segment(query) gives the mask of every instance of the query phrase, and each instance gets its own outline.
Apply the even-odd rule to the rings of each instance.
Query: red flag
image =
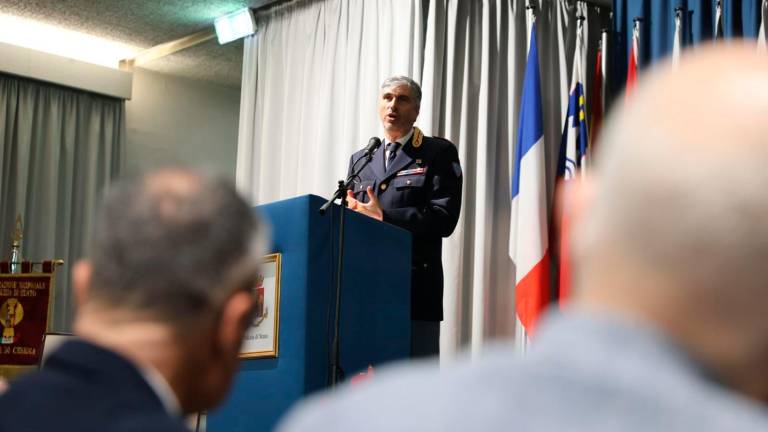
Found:
[[[350,379],[350,384],[355,385],[371,380],[375,375],[373,366],[370,364],[365,372],[361,372],[356,375]]]
[[[594,153],[594,147],[598,137],[602,122],[603,112],[602,90],[603,84],[602,55],[602,50],[605,49],[601,40],[601,45],[598,50],[594,75],[591,102],[590,119],[590,123],[589,127],[590,135],[589,141],[592,146],[592,150]]]
[[[639,28],[639,21],[635,21],[633,32],[632,44],[630,50],[627,78],[625,93],[625,103],[630,98],[637,81],[637,64],[638,50]]]

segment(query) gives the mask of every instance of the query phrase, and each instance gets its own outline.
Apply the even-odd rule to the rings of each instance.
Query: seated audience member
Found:
[[[51,355],[42,369],[11,382],[8,390],[0,398],[0,431],[187,431],[182,415],[214,407],[225,396],[238,365],[238,353],[254,304],[251,290],[258,270],[257,225],[248,206],[228,183],[179,169],[165,169],[110,187],[94,238],[91,259],[78,262],[72,269],[74,297],[78,307],[73,327],[80,340],[67,342]]]
[[[593,175],[576,185],[569,207],[574,225],[574,266],[578,270],[576,299],[561,313],[551,313],[537,330],[531,350],[521,357],[510,347],[488,352],[484,359],[439,369],[434,364],[408,365],[383,370],[369,383],[317,396],[294,411],[283,423],[280,431],[473,431],[496,430],[542,431],[768,431],[768,297],[764,273],[768,249],[768,197],[764,190],[768,182],[768,56],[756,55],[753,44],[722,43],[692,51],[676,69],[666,64],[643,75],[630,102],[611,118],[604,132]]]

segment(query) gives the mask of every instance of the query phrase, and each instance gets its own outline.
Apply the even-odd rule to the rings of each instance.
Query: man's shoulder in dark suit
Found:
[[[9,389],[0,398],[0,432],[11,431],[15,432],[56,430],[85,432],[96,431],[116,432],[129,431],[188,431],[181,418],[168,414],[158,396],[133,364],[117,354],[86,342],[75,341],[68,342],[52,355],[41,370],[21,377],[11,383]]]

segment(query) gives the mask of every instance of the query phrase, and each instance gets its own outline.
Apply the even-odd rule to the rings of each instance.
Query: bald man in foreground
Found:
[[[549,316],[537,332],[532,352],[521,358],[509,347],[490,352],[483,359],[438,370],[435,365],[396,367],[378,374],[372,382],[320,396],[295,411],[282,426],[282,431],[467,431],[490,430],[547,431],[768,431],[768,288],[764,272],[768,254],[768,106],[768,57],[755,55],[754,45],[721,44],[698,49],[673,70],[668,64],[644,76],[628,107],[613,116],[605,130],[594,176],[575,190],[576,199],[568,204],[575,224],[575,268],[579,270],[577,297],[565,313]]]
[[[73,268],[73,287],[78,309],[73,327],[80,340],[68,342],[52,354],[41,370],[11,382],[8,390],[0,398],[0,431],[157,432],[187,431],[181,415],[213,408],[224,398],[239,364],[238,353],[255,302],[252,292],[260,260],[256,223],[248,206],[228,183],[183,170],[167,169],[110,187],[96,233],[91,259],[78,262]]]

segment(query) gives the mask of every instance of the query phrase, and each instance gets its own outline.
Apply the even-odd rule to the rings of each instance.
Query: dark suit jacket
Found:
[[[48,360],[42,370],[21,377],[11,382],[10,389],[0,397],[0,432],[36,432],[59,431],[96,432],[126,432],[130,431],[155,432],[177,432],[188,431],[181,418],[168,415],[160,400],[136,368],[129,362],[115,353],[82,341],[70,341],[62,345]]]
[[[382,145],[374,154],[372,162],[365,167],[353,184],[355,197],[367,203],[366,187],[372,186],[383,210],[383,220],[412,232],[412,320],[439,321],[443,319],[442,301],[443,293],[443,272],[441,259],[442,239],[452,233],[458,221],[460,211],[463,178],[456,147],[445,139],[424,136],[420,147],[414,147],[411,139],[400,149],[391,165],[385,170],[385,150]],[[362,150],[352,155],[350,162],[350,175],[353,163],[364,154]]]

